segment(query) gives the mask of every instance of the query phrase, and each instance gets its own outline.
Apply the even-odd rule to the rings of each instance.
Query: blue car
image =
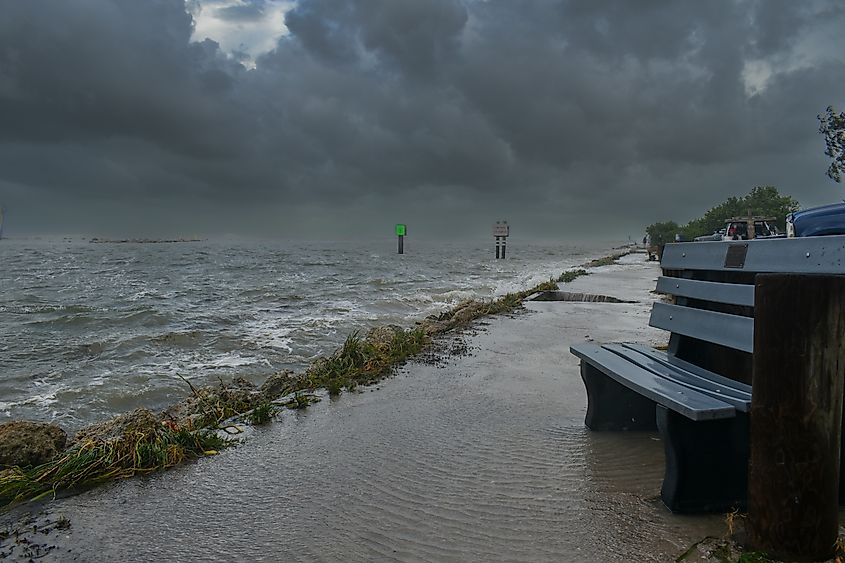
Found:
[[[786,219],[787,237],[799,237],[837,235],[845,234],[845,202],[841,202],[798,211],[789,214]]]

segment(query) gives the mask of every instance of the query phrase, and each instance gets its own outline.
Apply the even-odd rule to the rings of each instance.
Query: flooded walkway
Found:
[[[673,516],[658,500],[663,468],[662,445],[655,433],[590,433],[583,427],[586,399],[576,358],[567,352],[570,344],[588,339],[657,342],[663,335],[646,327],[658,267],[636,255],[626,258],[627,265],[606,267],[567,286],[569,290],[607,294],[638,303],[530,302],[525,313],[493,319],[473,335],[465,335],[466,352],[437,365],[412,363],[377,388],[326,400],[304,411],[284,413],[282,421],[254,432],[246,443],[212,458],[148,478],[125,481],[44,505],[49,514],[67,516],[72,525],[47,540],[58,546],[49,556],[59,560],[351,561],[355,560],[450,561],[668,561],[705,536],[722,534],[724,527],[721,516]]]

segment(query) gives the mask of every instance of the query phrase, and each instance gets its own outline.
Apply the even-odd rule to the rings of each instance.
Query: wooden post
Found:
[[[826,559],[833,556],[838,530],[838,498],[843,389],[845,369],[845,276],[778,274],[759,274],[756,279],[754,339],[748,506],[748,533],[752,547],[780,559],[805,561]]]
[[[507,239],[506,237],[502,237],[501,258],[504,259],[506,258],[506,249]]]
[[[754,218],[752,214],[752,210],[750,209],[748,210],[747,229],[747,239],[750,240],[754,239],[756,236],[755,223]]]
[[[404,243],[404,236],[399,234],[398,239],[398,254],[404,254],[404,246],[403,241]]]
[[[495,255],[496,259],[500,259],[500,237],[496,235],[495,240]]]

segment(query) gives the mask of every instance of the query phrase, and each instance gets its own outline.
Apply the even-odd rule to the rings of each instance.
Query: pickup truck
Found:
[[[797,211],[789,214],[786,219],[787,237],[797,237],[839,235],[845,234],[845,202],[836,203]]]
[[[734,218],[726,221],[725,227],[714,232],[714,234],[695,237],[694,241],[698,242],[705,241],[738,240],[744,240],[748,239],[748,221]],[[769,238],[778,236],[777,226],[767,220],[756,219],[754,222],[754,238]]]
[[[723,240],[725,235],[726,229],[723,228],[716,231],[712,234],[699,236],[694,238],[694,242],[711,241],[719,241]]]

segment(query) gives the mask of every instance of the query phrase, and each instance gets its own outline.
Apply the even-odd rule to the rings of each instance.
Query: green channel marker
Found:
[[[406,225],[404,224],[396,224],[395,229],[396,235],[399,236],[405,236],[406,234]]]

